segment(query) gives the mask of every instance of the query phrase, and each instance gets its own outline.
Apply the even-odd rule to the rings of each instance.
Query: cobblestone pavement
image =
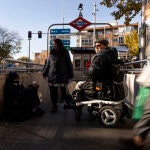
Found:
[[[83,110],[82,119],[79,123],[75,121],[74,114],[73,110],[64,110],[62,104],[59,104],[58,108],[58,112],[54,114],[49,113],[49,104],[44,104],[46,105],[42,107],[45,109],[45,114],[41,117],[34,117],[28,121],[17,123],[9,123],[4,120],[0,120],[0,150],[88,150],[125,150],[125,148],[119,143],[118,139],[121,137],[130,137],[132,129],[133,124],[131,120],[125,118],[125,122],[120,124],[115,128],[106,128],[101,125],[98,119],[94,117],[89,115],[85,108],[84,112]],[[144,150],[150,150],[150,144],[148,141],[150,138],[148,138]]]

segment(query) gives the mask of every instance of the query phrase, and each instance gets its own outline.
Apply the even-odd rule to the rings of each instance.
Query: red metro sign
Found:
[[[78,18],[69,23],[69,25],[75,28],[80,31],[84,29],[92,23],[88,21],[82,17],[78,17]]]

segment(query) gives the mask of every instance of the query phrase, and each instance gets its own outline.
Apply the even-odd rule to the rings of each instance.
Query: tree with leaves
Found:
[[[136,56],[138,55],[139,51],[139,43],[138,45],[139,41],[138,43],[139,39],[138,34],[136,30],[134,30],[130,33],[126,33],[124,37],[124,42],[127,47],[128,47],[129,51],[129,55]]]
[[[10,58],[12,54],[14,54],[19,53],[21,48],[19,44],[18,44],[21,40],[20,36],[15,32],[11,32],[6,29],[0,27],[0,61],[4,58]]]
[[[30,62],[32,61],[28,58],[30,57],[23,56],[17,59],[17,60],[21,61]]]
[[[140,13],[142,6],[142,1],[140,0],[101,0],[100,5],[103,5],[107,7],[108,8],[112,8],[112,7],[116,9],[117,10],[115,10],[110,14],[116,19],[114,20],[119,20],[120,18],[125,17],[125,19],[124,24],[129,25],[129,24],[134,17],[138,14]]]

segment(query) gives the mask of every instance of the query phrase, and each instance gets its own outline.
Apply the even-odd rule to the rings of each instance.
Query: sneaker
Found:
[[[119,139],[120,142],[127,147],[128,150],[142,150],[144,146],[145,145],[140,145],[140,146],[135,144],[133,140],[134,139]]]

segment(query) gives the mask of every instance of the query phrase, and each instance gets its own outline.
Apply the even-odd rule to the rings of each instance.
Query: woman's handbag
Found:
[[[138,96],[136,98],[135,104],[133,112],[133,114],[132,118],[135,120],[140,120],[143,114],[145,103],[147,99],[150,95],[150,87],[141,87],[139,91]]]

